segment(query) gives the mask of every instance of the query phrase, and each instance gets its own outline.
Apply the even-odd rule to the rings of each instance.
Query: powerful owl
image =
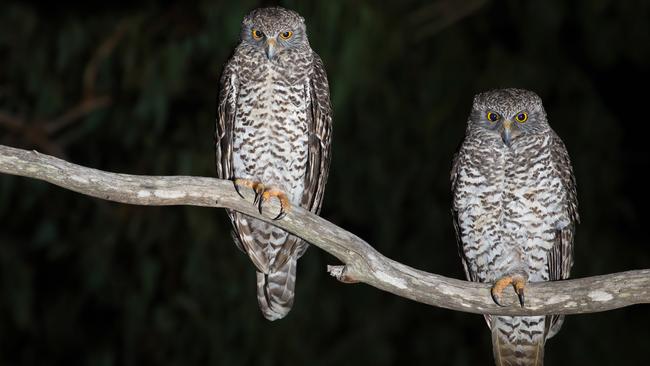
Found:
[[[215,138],[218,177],[233,180],[238,192],[241,187],[252,188],[256,194],[255,203],[261,212],[264,201],[275,198],[281,202],[281,210],[275,219],[280,219],[293,204],[319,214],[329,169],[332,119],[327,76],[320,58],[310,47],[304,19],[296,12],[278,7],[255,9],[242,20],[240,42],[224,68],[221,80]],[[291,309],[294,298],[297,261],[306,251],[309,244],[276,227],[233,211],[228,211],[233,227],[233,236],[237,246],[249,256],[257,270],[257,294],[259,305],[265,318],[275,320],[284,317]]]
[[[573,262],[573,246],[575,227],[578,221],[576,186],[568,153],[562,141],[549,125],[540,97],[531,91],[516,89],[503,89],[485,92],[475,96],[463,143],[454,159],[451,175],[453,198],[453,214],[462,262],[468,280],[491,283],[493,300],[499,304],[503,290],[512,285],[523,307],[526,282],[552,281],[568,278]],[[563,322],[563,316],[546,316],[512,317],[486,315],[486,319],[492,333],[493,353],[497,365],[542,365],[545,340],[557,334]]]

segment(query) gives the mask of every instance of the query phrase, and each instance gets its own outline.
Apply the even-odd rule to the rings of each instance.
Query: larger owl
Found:
[[[332,119],[327,76],[320,58],[310,47],[304,19],[296,12],[278,7],[255,9],[242,20],[240,41],[222,73],[215,138],[217,169],[219,178],[233,180],[238,190],[242,187],[252,188],[256,192],[255,204],[259,205],[260,213],[265,200],[278,198],[282,206],[277,220],[294,204],[319,214],[329,169]],[[264,317],[270,320],[280,319],[290,311],[294,300],[297,261],[306,251],[308,243],[274,226],[233,211],[229,211],[235,242],[251,259],[257,270],[257,298]]]
[[[552,281],[568,278],[573,262],[573,246],[575,227],[578,220],[576,186],[568,153],[562,141],[549,125],[540,97],[531,91],[516,89],[503,89],[485,92],[475,96],[464,140],[454,160],[451,176],[453,196],[453,214],[462,262],[468,280],[492,284],[492,297],[499,304],[504,290],[512,285],[523,307],[525,286],[529,282]],[[545,340],[556,334],[562,325],[563,316],[545,316],[513,317],[486,315],[486,319],[492,333],[493,353],[497,365],[542,365]]]

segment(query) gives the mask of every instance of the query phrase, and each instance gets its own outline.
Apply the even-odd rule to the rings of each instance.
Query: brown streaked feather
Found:
[[[558,135],[552,130],[552,154],[554,167],[557,173],[560,177],[567,194],[566,200],[567,208],[567,214],[570,221],[575,224],[580,222],[578,211],[577,188],[576,182],[568,152],[564,144]],[[569,244],[573,246],[573,241]]]
[[[217,172],[218,177],[222,179],[234,179],[232,166],[233,138],[238,90],[237,58],[235,54],[224,66],[220,82],[221,88],[219,92],[217,120],[216,122],[215,145]],[[252,235],[250,227],[247,223],[247,217],[232,210],[226,210],[233,224],[233,237],[237,247],[248,255],[258,271],[267,272],[269,265],[268,260],[262,251],[258,248],[250,245]]]
[[[573,250],[575,230],[575,226],[579,221],[576,183],[569,156],[563,141],[552,131],[552,163],[562,182],[567,195],[566,200],[566,219],[570,222],[567,226],[556,232],[556,241],[553,247],[549,253],[549,278],[551,281],[568,279],[570,275],[570,271],[573,264]],[[547,317],[546,328],[547,326],[547,338],[553,337],[560,329],[564,320],[564,316],[556,315]]]
[[[468,263],[467,258],[463,250],[463,243],[461,235],[457,208],[452,205],[451,213],[452,215],[452,220],[455,233],[458,252],[463,268],[467,280],[474,282],[478,281],[477,276],[472,272]],[[458,169],[461,162],[462,144],[454,155],[452,161],[452,167],[450,177],[452,190],[452,194],[455,192],[457,179]],[[489,328],[491,326],[491,315],[483,315]]]
[[[305,177],[305,187],[301,201],[301,206],[319,215],[329,170],[331,155],[332,110],[330,105],[329,86],[327,76],[321,59],[316,53],[312,53],[313,59],[313,70],[305,87],[310,92],[308,94],[311,112],[308,116],[309,120],[309,153],[307,161],[307,173]],[[304,254],[308,247],[307,243],[302,240],[289,240],[280,250],[276,259],[276,266],[283,266],[290,254],[295,253],[298,258]]]
[[[459,254],[463,267],[466,277],[470,281],[477,281],[476,277],[474,273],[472,273],[468,265],[466,256],[462,248],[463,247],[462,236],[460,230],[460,226],[458,220],[458,212],[456,208],[452,204],[452,209],[451,209],[453,224],[456,236],[456,240],[458,247]],[[460,163],[462,146],[457,153],[453,156],[451,173],[450,178],[451,180],[452,194],[455,192],[457,179],[458,169]]]
[[[500,328],[495,325],[490,327],[492,331],[492,337],[493,353],[496,366],[542,366],[544,363],[544,348],[545,340],[542,338],[535,342],[529,342],[523,339],[510,340],[506,334],[501,333]],[[499,321],[501,317],[495,317],[494,321]]]
[[[225,66],[220,81],[221,88],[219,94],[215,137],[217,174],[220,179],[233,179],[232,160],[232,148],[234,123],[236,112],[236,100],[238,92],[238,82],[236,70],[236,61],[233,56]]]
[[[322,61],[317,54],[313,52],[313,71],[309,79],[309,83],[311,112],[309,123],[309,142],[308,173],[306,177],[306,186],[302,200],[302,206],[317,214],[320,213],[321,205],[329,170],[331,154],[332,111],[330,103],[329,85]]]
[[[257,293],[258,303],[265,317],[269,320],[275,320],[280,319],[287,315],[291,309],[294,301],[294,293],[296,277],[297,261],[298,257],[292,256],[283,266],[274,271],[270,271],[268,274],[257,272]]]

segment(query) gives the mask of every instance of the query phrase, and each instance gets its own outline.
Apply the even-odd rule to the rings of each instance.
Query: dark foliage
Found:
[[[334,158],[322,216],[366,239],[387,256],[423,270],[461,278],[450,215],[449,171],[452,154],[462,137],[473,93],[490,88],[519,87],[535,90],[544,100],[552,126],[563,137],[574,160],[583,222],[577,230],[575,277],[650,267],[650,253],[645,228],[648,217],[645,193],[649,158],[645,131],[650,59],[650,4],[640,1],[430,1],[340,1],[313,2],[284,1],[307,19],[311,43],[324,60],[330,76],[335,113]],[[226,216],[222,211],[190,207],[137,207],[99,201],[33,180],[2,175],[0,183],[0,363],[10,365],[417,365],[474,365],[491,363],[489,334],[482,317],[423,306],[362,285],[341,285],[323,271],[334,259],[314,248],[301,260],[295,308],[286,319],[269,324],[257,311],[253,266],[231,241]],[[215,175],[212,140],[220,69],[237,42],[240,20],[248,10],[269,2],[199,1],[95,2],[80,6],[65,1],[46,4],[3,2],[0,13],[0,144],[36,149],[87,166],[117,172],[153,175]],[[547,344],[548,365],[647,365],[650,340],[648,307],[638,306],[610,312],[569,317],[561,333]]]

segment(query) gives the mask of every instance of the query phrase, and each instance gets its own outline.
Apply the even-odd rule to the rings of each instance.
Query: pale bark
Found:
[[[78,193],[106,200],[136,205],[186,205],[227,208],[267,221],[300,237],[338,258],[345,265],[328,267],[328,272],[343,282],[362,282],[396,295],[426,304],[466,312],[511,315],[574,314],[604,311],[641,303],[650,303],[650,269],[632,271],[561,281],[529,284],[526,290],[526,307],[519,306],[513,291],[505,291],[504,302],[512,305],[504,307],[497,306],[490,297],[489,285],[458,280],[414,269],[385,257],[364,241],[353,234],[299,207],[293,207],[282,220],[272,221],[279,209],[277,202],[269,202],[262,216],[252,203],[253,193],[243,188],[246,199],[242,199],[235,191],[232,182],[213,178],[180,176],[143,176],[112,173],[79,166],[47,155],[0,145],[0,172],[43,180]],[[455,243],[441,243],[437,245],[455,245]]]

